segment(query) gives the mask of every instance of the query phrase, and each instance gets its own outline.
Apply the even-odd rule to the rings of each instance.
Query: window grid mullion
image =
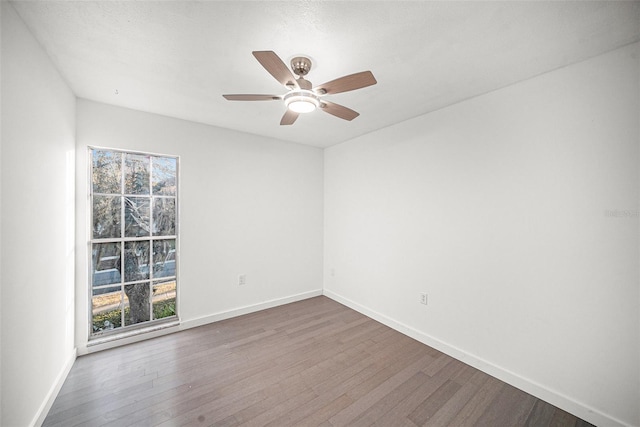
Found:
[[[116,238],[112,238],[96,239],[92,240],[92,243],[116,243],[122,241],[126,242],[137,241],[145,241],[150,239],[159,240],[163,240],[176,239],[177,235],[168,235],[140,236],[134,237]]]
[[[152,182],[153,184],[153,160],[152,156],[149,156],[149,181],[148,185],[149,191],[149,269],[149,281],[148,285],[149,289],[149,295],[147,303],[149,306],[149,321],[153,320],[153,308],[152,304],[153,296],[153,288],[152,284],[155,266],[153,244],[154,246],[153,233],[153,215],[154,203]]]
[[[121,295],[120,300],[121,327],[125,327],[125,294],[124,290],[125,274],[125,245],[124,241],[125,229],[125,210],[124,202],[125,182],[126,170],[125,168],[126,164],[125,160],[126,154],[122,152],[121,157],[121,167],[120,172],[121,183],[120,188],[121,210],[121,232],[119,246],[120,244],[120,254],[121,258],[120,271],[121,269],[120,277],[121,281],[120,285],[121,289],[120,291]]]

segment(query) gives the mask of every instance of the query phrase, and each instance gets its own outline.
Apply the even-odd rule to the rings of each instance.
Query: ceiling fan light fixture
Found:
[[[287,108],[297,113],[310,113],[320,106],[319,98],[310,90],[297,90],[290,92],[284,96],[284,103]]]

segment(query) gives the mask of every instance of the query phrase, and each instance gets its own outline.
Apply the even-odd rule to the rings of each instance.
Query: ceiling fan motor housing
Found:
[[[303,76],[307,75],[311,68],[312,63],[310,59],[305,57],[294,57],[291,61],[291,67],[294,73],[298,76]]]

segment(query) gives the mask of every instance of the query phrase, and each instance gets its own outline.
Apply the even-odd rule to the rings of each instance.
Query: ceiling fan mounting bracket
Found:
[[[301,77],[307,75],[311,68],[312,64],[310,59],[305,57],[294,57],[291,61],[291,67],[293,71],[296,75]]]

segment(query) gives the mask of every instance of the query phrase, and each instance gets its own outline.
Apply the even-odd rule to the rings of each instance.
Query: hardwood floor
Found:
[[[590,426],[586,422],[333,301],[324,296],[311,299],[223,321],[178,333],[78,358],[44,422],[44,426],[266,426],[448,426]]]

